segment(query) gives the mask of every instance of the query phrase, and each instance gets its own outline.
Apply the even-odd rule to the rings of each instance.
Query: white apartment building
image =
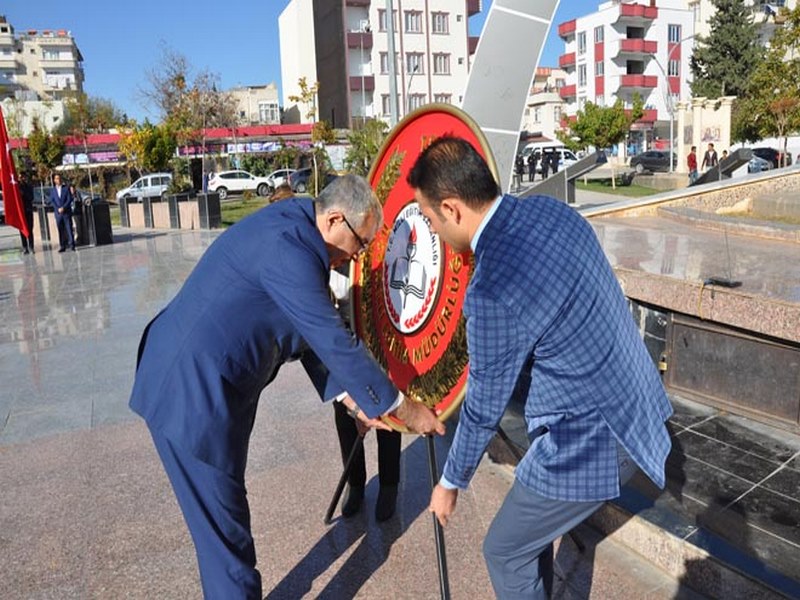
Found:
[[[228,92],[236,103],[237,124],[242,125],[253,125],[280,124],[280,108],[278,88],[275,83],[263,85],[246,86],[231,88]]]
[[[350,127],[355,122],[374,117],[388,121],[391,110],[389,84],[388,17],[385,0],[347,0],[327,6],[307,0],[292,0],[279,18],[284,113],[299,115],[301,122],[305,122],[306,107],[294,107],[288,96],[298,95],[297,81],[304,76],[310,84],[318,81],[320,85],[317,102],[317,118],[329,120],[335,127]],[[459,105],[462,101],[471,59],[477,44],[477,38],[468,35],[468,18],[481,10],[480,0],[396,0],[393,4],[397,115],[401,117],[424,104],[438,102]]]
[[[780,9],[784,7],[790,10],[794,9],[796,5],[796,0],[747,0],[753,11],[753,21],[759,25],[760,38],[763,45],[767,46],[778,24],[775,17],[780,13]],[[694,16],[695,35],[707,37],[710,33],[709,20],[716,10],[711,0],[688,0],[687,4]]]
[[[566,85],[567,73],[561,69],[545,67],[537,67],[533,83],[527,99],[521,126],[521,130],[526,133],[528,137],[541,137],[555,140],[557,131],[562,129],[561,118],[564,113],[565,101],[561,98],[559,90]]]
[[[588,101],[601,105],[613,105],[619,97],[630,108],[635,93],[639,93],[645,103],[645,115],[634,126],[646,139],[657,121],[670,122],[677,101],[689,99],[691,78],[690,59],[694,34],[694,17],[685,0],[648,0],[641,2],[626,0],[611,0],[600,5],[597,12],[559,24],[558,32],[565,44],[565,53],[559,57],[559,65],[567,74],[566,84],[558,91],[566,103],[565,112],[573,116]]]

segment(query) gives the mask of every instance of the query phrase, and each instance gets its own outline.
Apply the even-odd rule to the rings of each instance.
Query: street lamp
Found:
[[[407,107],[406,114],[411,113],[411,101],[410,90],[414,75],[419,71],[419,65],[415,62],[411,71],[410,74],[406,92],[406,101]]]

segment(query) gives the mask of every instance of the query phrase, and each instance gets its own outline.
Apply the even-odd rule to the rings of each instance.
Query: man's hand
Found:
[[[425,434],[436,433],[442,436],[445,432],[445,426],[437,418],[434,412],[423,404],[406,396],[400,406],[394,411],[394,415],[403,421],[408,428],[412,431],[419,434]]]
[[[455,510],[458,494],[458,489],[448,489],[437,483],[432,493],[429,508],[429,512],[434,513],[442,526],[446,526],[449,519]]]
[[[341,401],[352,415],[353,411],[358,411],[355,418],[356,422],[356,425],[359,435],[363,437],[369,429],[377,429],[389,431],[393,431],[391,427],[379,418],[371,419],[362,411],[358,407],[354,400],[348,395]]]

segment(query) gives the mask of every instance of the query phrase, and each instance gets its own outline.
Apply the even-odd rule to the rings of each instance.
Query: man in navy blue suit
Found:
[[[145,419],[178,500],[196,548],[205,598],[261,598],[261,577],[256,564],[244,478],[250,436],[261,391],[274,379],[282,364],[299,357],[323,400],[338,398],[350,409],[351,415],[374,427],[383,424],[375,419],[392,412],[417,433],[445,433],[434,413],[419,403],[404,398],[357,338],[350,333],[329,298],[329,270],[354,258],[368,246],[382,222],[382,208],[366,180],[349,174],[330,183],[317,199],[291,198],[268,206],[232,226],[209,247],[174,299],[146,328],[140,344],[137,371],[129,406]]]
[[[671,447],[665,423],[672,411],[656,370],[639,335],[618,282],[589,223],[567,205],[542,195],[521,200],[501,193],[488,167],[472,146],[463,140],[446,136],[433,142],[418,158],[407,179],[423,212],[436,232],[457,251],[474,253],[475,269],[465,297],[469,359],[467,391],[460,419],[441,479],[431,495],[430,511],[445,525],[455,509],[458,490],[466,488],[512,397],[522,399],[530,447],[517,467],[513,485],[489,530],[482,549],[497,598],[547,598],[552,590],[552,542],[592,514],[606,500],[619,496],[620,486],[632,476],[636,465],[657,485],[664,487],[664,464]]]
[[[55,210],[55,218],[58,230],[60,248],[58,252],[65,252],[68,243],[71,250],[75,252],[75,243],[72,228],[72,208],[73,198],[67,185],[62,185],[61,176],[57,174],[53,177],[54,186],[51,190],[49,199]]]

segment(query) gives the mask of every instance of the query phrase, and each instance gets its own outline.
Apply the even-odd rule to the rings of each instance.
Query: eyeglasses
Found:
[[[369,242],[363,239],[355,230],[348,221],[346,217],[342,215],[343,220],[346,225],[354,236],[360,247],[361,252],[365,251],[369,246]]]

